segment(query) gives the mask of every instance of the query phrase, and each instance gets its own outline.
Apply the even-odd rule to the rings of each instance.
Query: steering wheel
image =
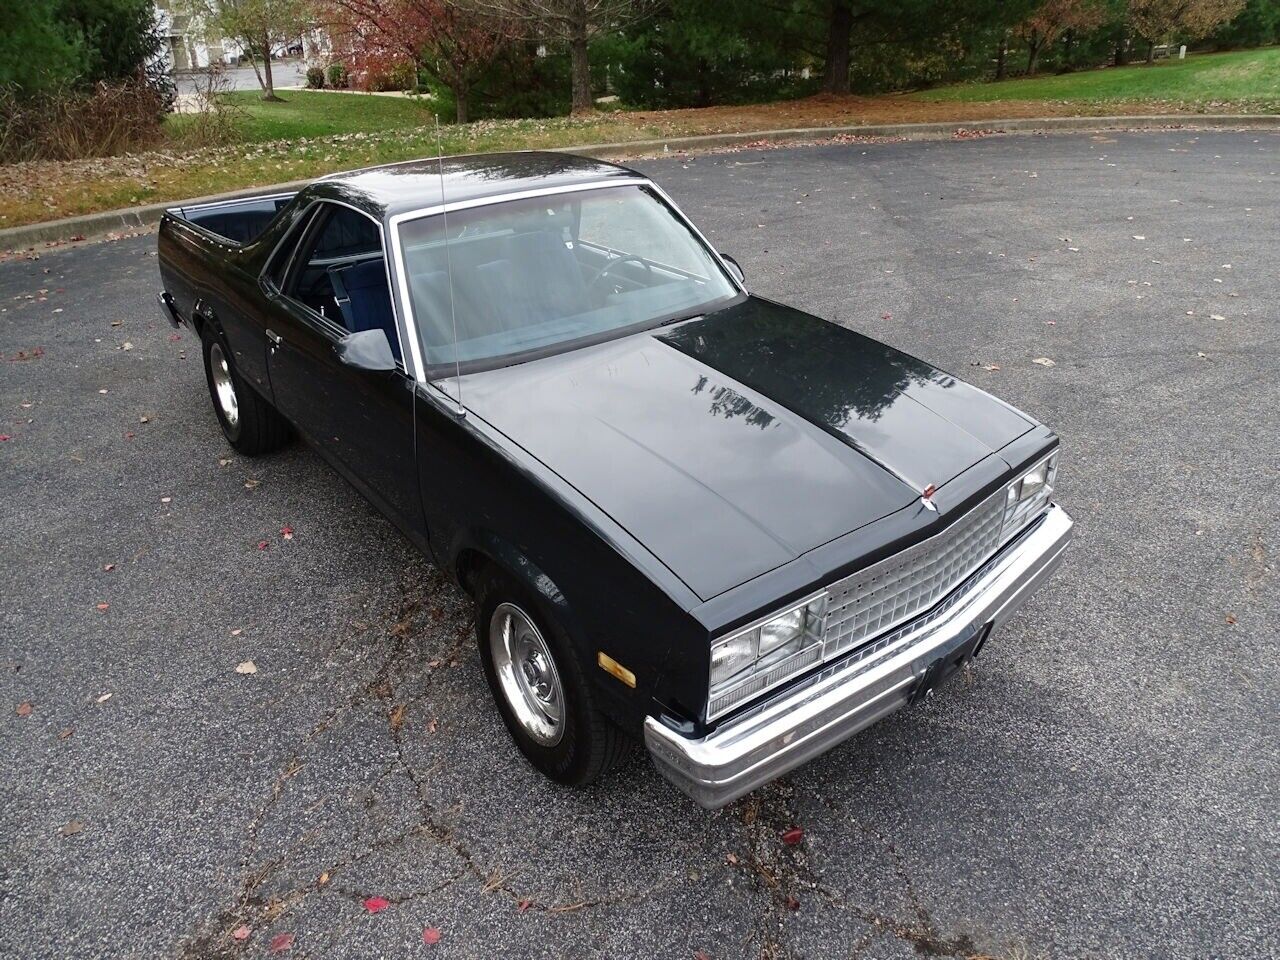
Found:
[[[632,254],[624,254],[616,258],[609,260],[587,284],[588,292],[594,294],[596,287],[610,272],[615,267],[626,262],[640,262],[651,276],[653,268],[645,258]]]

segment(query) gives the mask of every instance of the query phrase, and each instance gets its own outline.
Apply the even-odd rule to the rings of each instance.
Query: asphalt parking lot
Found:
[[[608,781],[580,793],[552,787],[517,756],[491,706],[470,631],[468,602],[304,446],[255,462],[233,455],[217,431],[191,332],[174,335],[157,313],[154,236],[68,248],[0,266],[0,528],[4,691],[0,768],[0,956],[254,958],[287,933],[296,957],[918,957],[1266,957],[1280,952],[1277,545],[1280,541],[1280,136],[1181,132],[822,146],[640,163],[745,270],[752,289],[840,321],[952,371],[1048,422],[1063,438],[1059,498],[1077,520],[1076,544],[1058,577],[985,651],[978,668],[920,709],[901,712],[756,795],[708,816],[667,786],[642,756]],[[391,905],[373,915],[361,903],[376,895]],[[805,830],[796,847],[780,840],[790,826]]]

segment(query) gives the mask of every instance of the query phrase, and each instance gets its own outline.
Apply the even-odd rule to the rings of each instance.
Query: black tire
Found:
[[[289,424],[272,405],[241,377],[233,362],[233,354],[222,331],[213,323],[206,323],[202,330],[202,352],[207,383],[214,410],[225,437],[233,448],[246,456],[256,456],[273,452],[286,444],[292,435]],[[224,362],[234,401],[234,416],[229,416],[220,397],[215,368],[221,370]]]
[[[503,722],[525,758],[554,782],[574,786],[588,784],[618,765],[630,752],[635,742],[595,707],[592,691],[584,673],[583,665],[567,635],[546,608],[499,569],[487,566],[476,578],[476,631],[482,665]],[[497,609],[507,603],[523,611],[536,627],[551,654],[563,694],[563,730],[558,742],[547,746],[534,739],[518,719],[499,680],[490,639],[490,627]]]

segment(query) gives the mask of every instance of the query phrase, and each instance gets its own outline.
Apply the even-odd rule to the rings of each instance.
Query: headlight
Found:
[[[759,634],[758,628],[716,644],[712,647],[711,658],[711,683],[715,685],[736,674],[756,659]]]
[[[828,597],[825,591],[711,645],[710,662],[710,691],[708,719],[719,716],[738,704],[779,683],[818,661],[821,656],[821,629]]]
[[[1057,451],[1030,468],[1007,487],[1004,523],[1004,535],[1006,539],[1016,533],[1046,506],[1053,491],[1053,484],[1056,478]]]

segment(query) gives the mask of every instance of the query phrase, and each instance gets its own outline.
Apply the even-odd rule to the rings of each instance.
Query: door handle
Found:
[[[283,341],[283,338],[269,328],[265,330],[266,337],[272,342],[273,347],[277,347],[281,345]]]

